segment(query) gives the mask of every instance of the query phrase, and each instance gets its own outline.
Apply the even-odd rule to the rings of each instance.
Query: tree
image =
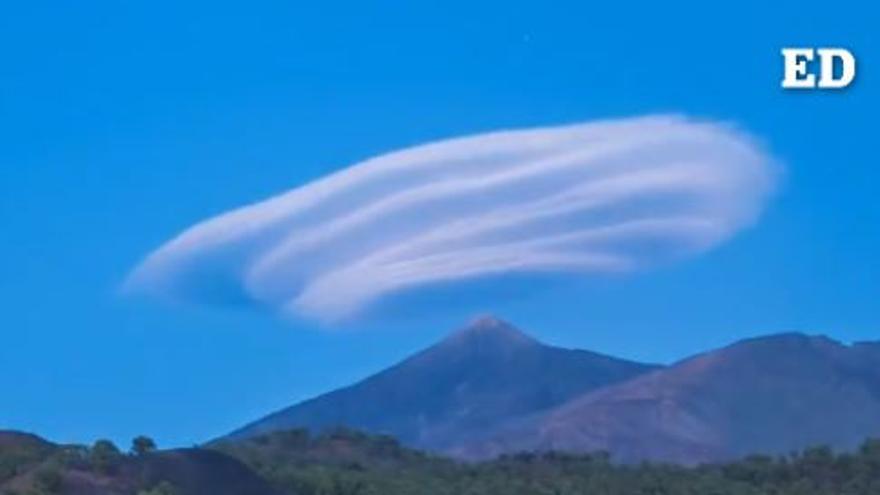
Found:
[[[109,440],[102,439],[95,442],[89,452],[89,460],[93,468],[102,473],[106,473],[112,470],[116,465],[121,455],[119,449]]]
[[[138,456],[142,456],[156,450],[157,446],[153,439],[149,437],[141,435],[142,436],[135,437],[132,441],[131,449],[130,450],[131,454]]]

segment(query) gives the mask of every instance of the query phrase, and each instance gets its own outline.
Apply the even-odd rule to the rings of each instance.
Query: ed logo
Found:
[[[839,89],[847,86],[855,79],[856,67],[856,61],[851,52],[842,48],[783,48],[781,52],[784,59],[784,77],[781,83],[782,88],[806,88]],[[808,63],[813,61],[817,54],[820,68],[818,80],[815,74],[811,73]]]

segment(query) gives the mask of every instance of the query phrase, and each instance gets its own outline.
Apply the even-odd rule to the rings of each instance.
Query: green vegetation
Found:
[[[147,437],[138,437],[133,440],[131,456],[125,456],[110,440],[98,440],[90,447],[75,445],[55,445],[33,436],[15,433],[7,433],[0,437],[0,495],[63,495],[66,491],[65,479],[75,478],[80,485],[84,483],[105,487],[108,494],[129,493],[128,487],[142,485],[140,465],[133,462],[155,450],[155,443]],[[179,495],[173,486],[166,482],[161,482],[150,488],[141,490],[137,495]]]
[[[35,485],[38,493],[45,493],[50,494],[59,492],[62,484],[62,466],[54,462],[50,462],[44,464],[37,469],[34,475]]]
[[[10,479],[25,471],[34,465],[42,462],[52,454],[53,446],[33,436],[21,434],[6,433],[0,437],[0,486],[5,481]]]
[[[369,435],[341,428],[315,436],[302,429],[276,433],[241,441],[224,441],[209,447],[239,459],[287,495],[880,495],[880,440],[868,441],[853,453],[836,453],[827,448],[814,448],[782,457],[755,456],[726,464],[689,467],[657,464],[617,465],[606,454],[578,455],[555,453],[524,453],[479,463],[464,463],[406,448],[390,437]],[[131,455],[125,456],[110,441],[98,441],[91,447],[54,445],[19,435],[0,443],[0,465],[14,474],[0,480],[0,495],[63,495],[67,493],[98,495],[200,495],[217,493],[218,486],[204,488],[221,473],[214,471],[192,471],[194,456],[177,453],[152,453],[155,444],[144,436],[133,441]],[[144,476],[153,469],[166,469],[179,473],[187,470],[199,484],[170,485],[162,476]],[[264,495],[271,489],[236,489],[224,493]],[[252,474],[244,471],[223,480],[231,486]],[[72,480],[80,484],[80,489],[70,489]],[[228,463],[206,465],[211,470]]]
[[[241,442],[222,442],[214,447],[240,459],[288,494],[305,495],[680,495],[877,495],[880,491],[880,441],[869,441],[856,453],[836,454],[823,447],[781,457],[756,456],[723,465],[710,465],[691,468],[660,464],[616,465],[605,454],[577,455],[554,453],[511,455],[487,462],[471,464],[461,463],[403,448],[391,438],[370,436],[346,430],[339,430],[313,437],[301,429],[259,437]]]
[[[95,470],[101,473],[106,474],[112,473],[123,457],[119,449],[110,440],[97,440],[88,452],[88,458],[91,465]]]
[[[154,440],[149,437],[141,435],[136,437],[132,440],[132,445],[129,452],[133,455],[140,456],[145,455],[156,450],[157,446]]]

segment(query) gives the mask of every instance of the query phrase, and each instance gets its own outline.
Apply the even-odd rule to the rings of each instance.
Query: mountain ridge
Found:
[[[786,332],[747,338],[661,366],[637,363],[594,352],[546,345],[501,319],[485,315],[456,330],[436,344],[354,384],[288,407],[233,432],[228,439],[242,439],[273,431],[294,428],[316,430],[345,427],[394,436],[406,445],[467,459],[484,459],[511,452],[557,450],[582,453],[603,450],[622,462],[667,461],[685,464],[720,461],[754,453],[780,454],[818,444],[847,449],[880,431],[880,342],[857,342],[846,344],[820,334]],[[854,407],[840,408],[836,404],[849,404]]]
[[[463,447],[459,455],[481,457],[512,450],[610,451],[621,461],[660,460],[688,464],[726,460],[755,453],[780,454],[818,444],[826,444],[835,448],[850,449],[868,437],[880,435],[880,347],[847,345],[825,336],[794,333],[787,333],[747,339],[679,361],[668,367],[584,395],[525,425],[500,430],[493,436]]]
[[[627,379],[656,367],[587,351],[561,348],[545,345],[501,319],[484,316],[453,332],[441,341],[382,371],[353,384],[285,408],[230,434],[229,438],[242,438],[279,429],[304,427],[316,430],[344,426],[397,437],[406,444],[431,450],[443,451],[473,433],[491,427],[499,421],[536,413],[553,407],[586,391]]]

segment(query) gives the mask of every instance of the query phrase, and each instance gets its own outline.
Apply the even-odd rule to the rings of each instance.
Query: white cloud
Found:
[[[435,283],[514,273],[575,273],[589,276],[601,273],[631,271],[696,254],[717,245],[756,219],[774,185],[775,173],[771,160],[750,137],[728,126],[667,115],[534,129],[497,132],[436,142],[375,157],[270,199],[232,211],[197,224],[155,251],[130,275],[125,287],[180,299],[207,302],[250,301],[297,314],[326,319],[342,318],[386,295]]]

